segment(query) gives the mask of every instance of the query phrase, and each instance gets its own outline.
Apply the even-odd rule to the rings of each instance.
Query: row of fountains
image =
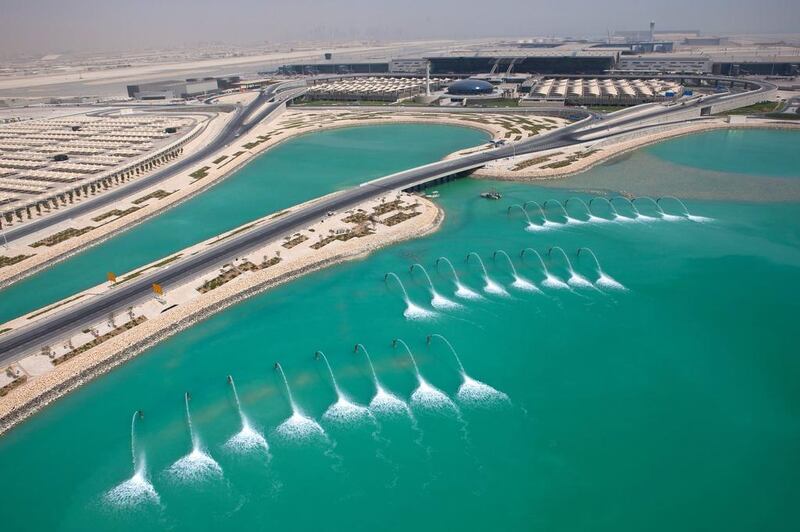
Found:
[[[526,230],[535,232],[576,225],[605,223],[671,221],[687,220],[700,223],[710,221],[709,218],[692,214],[681,200],[672,196],[666,196],[655,199],[648,197],[639,197],[631,199],[621,196],[614,197],[610,199],[599,196],[590,199],[588,203],[577,197],[569,198],[562,203],[556,200],[548,200],[541,204],[533,200],[509,206],[506,212],[508,216],[517,211],[521,211],[527,222]],[[606,209],[600,213],[595,205],[606,204]],[[556,216],[552,214],[554,210],[559,212]],[[579,206],[570,209],[571,204]],[[665,211],[665,204],[671,212]]]
[[[563,289],[626,290],[626,288],[603,270],[597,257],[591,249],[584,247],[578,249],[575,255],[576,259],[583,255],[591,257],[594,266],[593,281],[576,271],[568,254],[561,247],[553,246],[548,249],[544,256],[552,263],[559,256],[562,260],[567,273],[566,281],[554,274],[548,267],[544,257],[537,251],[531,248],[524,248],[519,254],[520,260],[530,257],[534,257],[542,275],[541,286],[551,289]],[[516,289],[528,292],[543,292],[537,284],[519,274],[510,256],[503,250],[496,250],[492,255],[492,261],[502,259],[507,264],[513,280],[510,286]],[[432,317],[434,313],[414,303],[411,299],[405,286],[399,276],[393,272],[387,272],[383,278],[386,283],[392,278],[401,289],[406,307],[404,314],[407,319],[418,319]],[[423,265],[416,263],[409,268],[412,274],[416,269],[425,276],[431,296],[431,307],[440,310],[459,309],[461,304],[444,296],[436,289],[429,274]],[[435,263],[436,270],[440,272],[440,265],[446,266],[452,276],[455,287],[454,295],[465,300],[474,300],[482,298],[481,294],[465,285],[461,280],[452,262],[446,257],[439,257]],[[479,265],[484,285],[482,289],[485,293],[498,296],[510,296],[508,290],[497,281],[490,276],[480,255],[473,251],[466,255],[465,262],[475,261]]]
[[[406,417],[416,425],[414,410],[447,413],[460,417],[460,408],[457,403],[472,407],[492,407],[510,403],[507,395],[469,376],[457,352],[446,338],[438,333],[427,336],[428,345],[434,340],[443,341],[456,362],[461,381],[454,401],[445,393],[426,380],[423,376],[413,352],[401,338],[392,341],[393,348],[400,347],[411,361],[417,384],[407,402],[387,389],[379,378],[366,347],[360,343],[355,345],[354,352],[365,354],[375,391],[370,403],[365,406],[353,401],[340,386],[326,355],[321,350],[315,353],[314,358],[324,363],[337,399],[322,415],[322,422],[340,425],[368,422],[376,425],[378,417]],[[145,415],[138,409],[131,419],[131,439],[132,477],[105,493],[106,501],[117,506],[131,506],[144,501],[159,502],[158,493],[149,479],[144,452],[137,447],[136,424]],[[189,452],[166,469],[169,476],[180,482],[197,482],[205,479],[222,477],[223,471],[218,462],[208,453],[193,423],[190,406],[191,396],[188,392],[184,394],[185,417],[191,444]],[[322,425],[304,412],[295,400],[288,380],[280,363],[276,361],[274,368],[281,378],[291,412],[290,416],[275,428],[274,435],[284,440],[299,441],[316,437],[328,441],[328,436]],[[253,427],[241,404],[233,377],[229,375],[227,379],[232,391],[240,422],[240,430],[224,444],[225,448],[236,453],[253,452],[268,453],[269,447],[266,438]]]

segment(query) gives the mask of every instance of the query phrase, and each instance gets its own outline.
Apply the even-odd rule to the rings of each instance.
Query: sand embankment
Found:
[[[144,322],[96,346],[57,366],[51,371],[10,391],[5,397],[0,398],[0,434],[20,423],[41,409],[86,383],[141,353],[166,338],[242,300],[309,273],[345,261],[363,257],[385,246],[428,234],[438,229],[444,218],[444,211],[429,201],[419,198],[420,214],[394,226],[381,228],[378,233],[325,246],[314,253],[283,261],[272,267],[244,274],[212,291]]]
[[[540,152],[533,155],[521,156],[491,163],[475,172],[474,177],[505,181],[530,181],[561,178],[586,171],[597,165],[629,152],[669,139],[719,129],[785,129],[800,130],[800,123],[774,120],[750,119],[746,122],[730,123],[723,119],[689,123],[677,126],[654,127],[651,131],[644,133],[638,132],[627,137],[599,142],[591,142],[568,148],[562,148]],[[543,158],[549,154],[553,155],[539,164],[516,170],[511,169],[536,157]],[[562,166],[558,166],[562,161],[569,163]],[[558,167],[546,167],[555,163]]]

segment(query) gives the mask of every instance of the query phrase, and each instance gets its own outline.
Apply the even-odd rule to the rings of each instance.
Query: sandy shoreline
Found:
[[[392,244],[429,234],[439,228],[444,218],[444,212],[431,202],[420,198],[421,214],[403,223],[388,228],[381,233],[351,240],[322,248],[315,256],[302,260],[282,262],[271,268],[243,275],[198,299],[176,308],[104,342],[57,366],[50,372],[12,390],[0,400],[0,434],[12,428],[43,408],[84,384],[129,360],[163,340],[238,302],[309,273],[346,261],[362,258],[377,250]]]
[[[141,353],[168,337],[193,325],[222,310],[247,298],[310,273],[338,263],[363,257],[380,248],[433,232],[440,226],[444,216],[442,209],[421,198],[422,214],[380,233],[339,243],[322,249],[312,257],[282,262],[273,267],[239,277],[197,300],[191,301],[112,338],[24,384],[0,399],[0,434],[20,423],[52,402]],[[622,154],[662,140],[709,130],[727,128],[765,128],[798,129],[797,125],[759,121],[737,124],[715,121],[671,128],[612,144],[567,166],[539,174],[481,169],[479,176],[501,180],[526,181],[561,177],[583,171]],[[119,226],[40,265],[37,271],[101,242],[182,202],[218,183],[262,152],[286,140],[319,130],[388,123],[454,123],[456,120],[422,119],[401,116],[395,119],[344,120],[318,127],[299,128],[288,135],[269,142],[216,177],[198,187],[188,187],[173,193],[186,192],[168,203],[155,203],[156,208],[135,218],[115,220]],[[482,129],[496,137],[497,129],[487,126]],[[459,121],[456,125],[471,127]]]
[[[286,141],[308,134],[321,131],[362,126],[396,124],[429,124],[434,123],[467,127],[484,131],[494,138],[503,133],[502,129],[490,124],[470,123],[432,113],[429,119],[400,115],[384,118],[357,119],[315,122],[306,126],[297,128],[279,137],[274,137],[246,151],[246,155],[238,157],[233,163],[223,164],[224,168],[212,168],[207,177],[189,183],[173,192],[165,198],[147,204],[135,212],[107,223],[80,236],[66,240],[54,246],[45,248],[21,248],[18,253],[34,252],[33,256],[16,264],[0,268],[0,290],[114,237],[188,200],[220,183],[257,157]],[[284,120],[292,120],[298,114],[314,117],[314,112],[287,110],[273,121],[260,126],[239,141],[236,145],[257,139],[259,135],[267,135]],[[131,194],[130,201],[136,196],[143,196],[149,191],[168,187],[160,183],[147,190]],[[218,157],[221,153],[216,153],[205,161],[197,163],[198,168],[210,165],[210,161]],[[83,217],[87,219],[97,215],[96,211]],[[129,201],[122,201],[119,206],[125,207]],[[109,209],[104,207],[100,211]]]
[[[676,126],[642,135],[630,140],[624,140],[597,147],[595,152],[579,159],[566,166],[558,168],[536,168],[513,171],[508,168],[509,162],[502,166],[489,165],[476,171],[473,175],[478,178],[483,178],[502,181],[529,182],[533,181],[559,179],[587,171],[592,168],[625,154],[666,140],[708,131],[723,129],[777,129],[800,130],[800,124],[781,122],[770,120],[753,120],[748,122],[733,124],[720,120],[689,124],[685,126]],[[555,149],[525,157],[518,156],[511,164],[515,164],[550,152],[563,151],[566,156],[576,152]]]

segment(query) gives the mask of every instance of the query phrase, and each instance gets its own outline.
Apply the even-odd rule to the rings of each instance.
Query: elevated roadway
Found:
[[[197,151],[163,169],[135,180],[126,185],[102,193],[67,208],[61,209],[41,218],[4,230],[5,239],[10,243],[16,240],[107,205],[112,205],[131,194],[145,189],[170,178],[194,165],[233,142],[240,136],[244,134],[288,100],[299,95],[301,89],[293,88],[280,92],[284,85],[274,85],[268,87],[255,99],[249,104],[236,110],[235,115],[211,142]]]
[[[582,121],[537,137],[460,157],[441,161],[393,174],[343,191],[247,231],[228,238],[194,255],[181,258],[165,268],[133,279],[103,294],[88,299],[17,329],[0,335],[0,363],[8,362],[50,343],[122,309],[150,297],[152,284],[156,282],[166,288],[176,285],[287,234],[293,233],[326,216],[326,212],[344,210],[370,199],[396,191],[416,187],[446,176],[471,171],[493,160],[581,143],[589,136],[593,140],[613,135],[608,130],[636,129],[653,120],[670,120],[671,115],[682,116],[688,109],[699,114],[700,107],[722,102],[735,104],[745,96],[749,99],[774,89],[771,84],[765,83],[753,91],[738,94],[720,94],[694,99],[683,105],[651,106],[641,112],[635,109],[610,115],[602,118],[590,117]]]

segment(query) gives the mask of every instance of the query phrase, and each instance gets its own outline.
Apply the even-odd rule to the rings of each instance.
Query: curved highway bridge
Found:
[[[768,83],[750,82],[750,91],[738,93],[726,93],[694,98],[681,104],[640,106],[599,118],[593,117],[540,136],[461,157],[437,162],[397,173],[345,190],[264,224],[224,240],[194,255],[185,257],[158,271],[137,277],[105,293],[86,300],[0,336],[0,363],[12,360],[31,352],[91,323],[99,321],[108,315],[150,297],[152,284],[157,283],[165,287],[174,286],[195,275],[223,264],[233,258],[303,228],[324,217],[328,211],[342,211],[365,201],[394,191],[410,189],[450,175],[469,172],[493,160],[611,137],[654,123],[661,124],[684,120],[692,113],[699,117],[703,108],[719,105],[734,107],[748,104],[774,90],[775,86]],[[298,91],[283,92],[257,116],[245,123],[248,116],[276,94],[281,87],[274,87],[272,91],[266,91],[234,120],[213,144],[213,150],[203,152],[203,156],[224,145],[288,100],[298,95]],[[200,159],[194,158],[152,175],[146,184],[184,168]],[[96,198],[97,203],[83,203],[90,209],[118,199],[110,193]],[[731,79],[719,77],[705,77],[710,80]],[[131,187],[125,187],[124,196],[130,193]]]

